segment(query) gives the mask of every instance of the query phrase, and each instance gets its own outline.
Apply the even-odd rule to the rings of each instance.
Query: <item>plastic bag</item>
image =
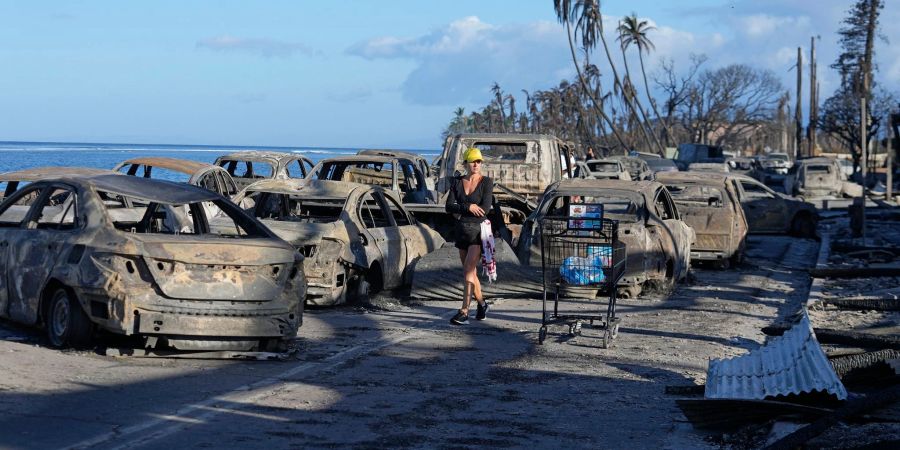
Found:
[[[602,282],[606,279],[602,269],[603,265],[601,256],[587,257],[578,257],[574,256],[566,258],[560,268],[560,273],[564,282],[574,285],[588,285]]]

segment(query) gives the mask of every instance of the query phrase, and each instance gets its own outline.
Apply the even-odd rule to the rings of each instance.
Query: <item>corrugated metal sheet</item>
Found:
[[[801,321],[781,336],[770,340],[765,346],[741,356],[730,359],[718,360],[711,360],[708,369],[705,393],[705,398],[750,399],[764,399],[782,395],[806,393],[816,391],[827,392],[842,400],[847,398],[847,393],[817,341],[805,310]]]

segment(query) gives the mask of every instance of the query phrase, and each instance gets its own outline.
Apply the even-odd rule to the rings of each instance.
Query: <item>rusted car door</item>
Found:
[[[10,256],[10,248],[17,243],[26,239],[28,234],[24,227],[24,223],[30,212],[32,206],[39,197],[42,190],[42,186],[24,188],[18,193],[21,195],[12,194],[5,205],[3,210],[0,210],[0,316],[10,318],[10,305],[9,300],[12,289],[10,285],[13,280],[21,277],[19,266]]]
[[[751,180],[739,180],[741,195],[741,204],[744,209],[750,232],[781,232],[785,230],[788,214],[786,210],[786,202],[765,186],[758,182]]]
[[[22,225],[17,231],[17,238],[8,240],[8,262],[16,261],[14,272],[8,270],[8,305],[7,310],[10,318],[23,323],[31,324],[37,321],[40,295],[51,273],[58,263],[61,255],[70,249],[80,227],[78,220],[76,194],[73,188],[60,184],[52,184],[44,188]]]
[[[419,224],[412,220],[407,212],[402,206],[389,196],[384,196],[387,202],[394,220],[404,243],[406,260],[401,273],[404,283],[411,279],[411,273],[405,270],[423,256],[433,250],[435,246],[430,233],[427,232],[424,226]]]
[[[375,256],[369,258],[370,264],[374,261],[380,262],[383,278],[383,288],[389,289],[402,284],[402,275],[406,266],[407,258],[406,245],[403,236],[394,221],[390,211],[381,193],[374,191],[370,191],[361,198],[358,215],[362,218],[364,229],[360,231],[363,238],[368,241],[363,243],[367,248],[367,253],[372,252]]]
[[[666,261],[661,261],[661,267],[657,268],[664,275],[671,275],[675,281],[680,279],[686,271],[689,259],[691,241],[693,236],[688,226],[680,219],[673,201],[668,193],[664,188],[660,188],[655,194],[653,205],[658,220],[662,220],[662,226],[648,227],[648,231],[660,241],[660,247],[661,254],[666,255],[666,260],[672,263],[672,274],[667,274],[669,268],[665,266]]]

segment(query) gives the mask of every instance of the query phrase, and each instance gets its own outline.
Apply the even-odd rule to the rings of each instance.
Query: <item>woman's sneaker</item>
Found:
[[[489,308],[489,306],[485,301],[483,306],[480,304],[477,305],[477,310],[476,319],[479,320],[484,320],[486,319],[486,315]]]
[[[468,315],[460,311],[458,311],[456,315],[450,320],[451,324],[458,325],[464,325],[468,324]]]

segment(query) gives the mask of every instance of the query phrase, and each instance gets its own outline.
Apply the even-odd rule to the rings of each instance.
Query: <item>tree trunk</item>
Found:
[[[592,93],[584,78],[583,74],[577,60],[569,21],[566,21],[566,27],[568,40],[571,56],[583,90],[590,98],[594,108],[600,116],[609,126],[616,139],[622,146],[627,148],[626,143],[618,132],[610,119],[602,109],[602,107]]]

